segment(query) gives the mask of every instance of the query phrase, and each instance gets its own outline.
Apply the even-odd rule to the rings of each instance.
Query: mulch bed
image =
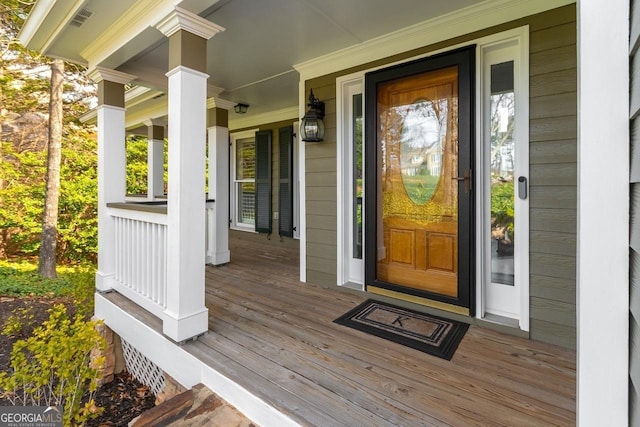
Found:
[[[97,406],[103,408],[102,414],[84,424],[89,427],[110,426],[126,426],[131,420],[139,415],[144,411],[154,406],[155,397],[147,387],[138,381],[125,371],[116,375],[114,381],[104,385],[97,390],[94,397]],[[17,339],[29,337],[33,329],[49,317],[47,310],[56,304],[61,303],[66,305],[70,314],[74,313],[75,309],[70,301],[62,299],[29,297],[23,298],[4,297],[0,296],[0,330],[11,315],[21,308],[31,307],[30,313],[34,316],[23,329],[20,337],[10,338],[0,334],[0,371],[7,372],[10,367],[10,356],[13,344]],[[11,405],[8,401],[0,399],[0,406]]]

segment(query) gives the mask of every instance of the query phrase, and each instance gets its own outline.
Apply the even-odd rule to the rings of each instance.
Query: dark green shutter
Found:
[[[271,223],[272,210],[271,203],[272,196],[271,191],[271,156],[272,134],[271,130],[265,130],[256,132],[256,172],[255,183],[256,187],[255,208],[255,231],[263,233],[271,233],[272,230]]]
[[[293,237],[293,126],[279,128],[279,235],[284,236]]]

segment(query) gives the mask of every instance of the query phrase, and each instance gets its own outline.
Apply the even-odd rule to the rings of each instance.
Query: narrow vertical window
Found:
[[[529,210],[529,129],[528,28],[524,27],[504,33],[502,40],[489,40],[479,48],[482,62],[481,97],[482,106],[481,117],[482,134],[478,167],[480,192],[482,196],[477,198],[480,212],[478,235],[482,260],[479,270],[481,296],[478,306],[481,317],[490,321],[518,328],[525,331],[529,329]]]
[[[353,146],[353,151],[352,155],[353,163],[353,179],[352,183],[353,193],[352,197],[353,201],[353,258],[362,259],[362,246],[363,196],[363,179],[362,156],[362,137],[363,131],[362,127],[363,123],[362,106],[362,93],[353,95],[353,100],[352,104],[353,112],[352,116]]]
[[[490,167],[491,245],[491,281],[498,284],[514,286],[514,244],[517,237],[515,233],[514,222],[515,218],[514,191],[514,175],[516,148],[514,127],[515,123],[514,63],[511,61],[502,63],[491,65],[491,73],[490,116]]]

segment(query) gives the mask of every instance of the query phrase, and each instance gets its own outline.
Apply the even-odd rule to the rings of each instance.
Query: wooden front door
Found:
[[[460,51],[372,73],[367,76],[367,181],[367,201],[368,241],[376,244],[368,246],[365,262],[367,266],[367,284],[469,308],[471,300],[471,199],[472,189],[471,152],[472,148],[471,109],[471,69],[473,49]]]

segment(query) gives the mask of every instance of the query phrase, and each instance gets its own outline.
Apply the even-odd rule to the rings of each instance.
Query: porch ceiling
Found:
[[[293,69],[293,65],[336,51],[480,2],[476,0],[450,0],[446,2],[427,2],[423,0],[218,0],[161,1],[151,2],[166,8],[175,4],[199,14],[226,29],[208,42],[208,70],[211,96],[219,94],[223,99],[250,104],[249,114],[258,114],[298,105],[298,73]],[[30,47],[71,61],[85,64],[94,59],[88,54],[108,29],[132,17],[127,14],[137,3],[129,0],[87,0],[63,0],[54,3],[42,19],[42,28],[35,32]],[[120,70],[138,76],[140,85],[162,90],[166,88],[168,44],[165,37],[149,23],[133,33],[135,35],[97,63],[88,64]],[[91,15],[81,27],[71,25],[72,18],[83,9],[90,11]],[[144,15],[149,19],[153,12]]]

